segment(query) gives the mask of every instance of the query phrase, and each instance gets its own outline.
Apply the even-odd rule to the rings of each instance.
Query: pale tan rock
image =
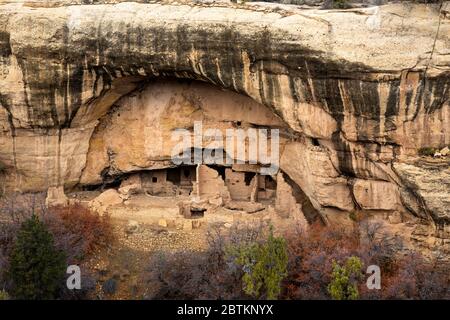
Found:
[[[283,121],[296,131],[312,137],[329,140],[337,127],[337,114],[343,116],[340,128],[350,142],[383,144],[388,141],[404,147],[404,151],[411,154],[422,146],[434,146],[448,140],[449,113],[445,98],[435,89],[442,81],[431,82],[429,105],[443,105],[438,111],[425,114],[429,107],[420,108],[423,89],[420,74],[426,68],[429,76],[442,78],[449,66],[447,33],[449,27],[445,20],[440,25],[439,12],[426,6],[394,4],[351,11],[306,10],[285,8],[289,14],[222,7],[200,7],[129,3],[68,6],[63,2],[52,8],[23,6],[19,2],[0,6],[1,20],[9,22],[0,25],[0,30],[9,36],[1,44],[8,54],[1,64],[0,81],[1,93],[13,107],[0,108],[0,127],[6,133],[0,136],[0,160],[10,164],[16,160],[19,177],[12,175],[7,178],[9,186],[31,191],[44,190],[55,182],[67,185],[101,183],[101,171],[108,166],[108,141],[102,141],[104,132],[91,137],[99,119],[106,114],[118,99],[136,88],[137,83],[151,73],[157,76],[161,72],[190,72],[221,86],[245,93],[248,97],[195,89],[196,96],[202,96],[177,110],[181,117],[168,122],[156,121],[153,126],[144,126],[147,121],[137,124],[135,119],[157,120],[160,107],[156,108],[152,118],[146,111],[125,117],[135,125],[124,127],[119,123],[109,125],[119,131],[110,137],[118,142],[114,145],[115,162],[112,170],[127,171],[158,166],[167,146],[155,143],[164,125],[186,124],[183,115],[200,118],[194,102],[202,100],[203,117],[255,123],[259,125],[276,125]],[[152,38],[155,32],[163,32],[162,39],[172,39],[173,32],[186,26],[185,39],[194,43],[199,31],[217,35],[213,53],[196,46],[177,53],[176,41],[169,41],[166,46],[153,47],[153,41],[143,49],[131,36],[129,45],[123,50],[123,40],[130,31],[125,27],[132,19],[134,31]],[[270,25],[270,33],[278,60],[253,61],[250,53],[256,51],[266,27]],[[102,64],[114,77],[111,83],[105,73],[86,68],[86,60],[77,53],[85,52],[91,66],[114,50],[125,65]],[[220,37],[231,23],[237,35],[249,40],[229,49],[227,39]],[[88,46],[91,38],[105,39],[109,44],[103,53]],[[328,69],[328,65],[339,66],[332,80],[313,72]],[[274,119],[270,111],[252,112],[258,103],[270,106],[280,117]],[[60,52],[71,56],[71,66],[64,68],[56,58]],[[238,62],[230,66],[224,50],[235,50]],[[48,56],[43,55],[36,59],[32,53],[43,48],[50,49]],[[138,66],[132,59],[134,52],[139,52],[145,62]],[[162,105],[173,97],[162,94],[155,101]],[[55,118],[60,124],[70,122],[70,127],[61,130],[61,141]],[[389,114],[390,102],[399,106],[398,114]],[[61,92],[54,93],[54,88],[69,88],[67,100]],[[7,110],[11,110],[14,140],[8,119]],[[110,27],[99,32],[97,26],[99,21]],[[358,175],[377,168],[363,169],[357,164]],[[370,107],[363,107],[365,115],[355,109],[363,103]],[[44,134],[30,127],[47,127]],[[312,66],[310,61],[322,61],[324,65]],[[68,40],[63,37],[65,27],[71,36]],[[34,73],[24,72],[24,68],[39,70]],[[122,108],[133,105],[132,98]],[[34,22],[35,28],[28,28],[30,21]],[[439,23],[441,32],[435,37]],[[312,56],[304,55],[304,47]],[[365,157],[354,158],[360,163]],[[59,83],[60,79],[67,79],[67,83]],[[301,59],[294,52],[302,52]],[[198,16],[209,17],[199,21]],[[160,47],[168,48],[158,53]]]
[[[409,209],[413,209],[418,216],[423,212],[428,212],[435,221],[444,221],[450,218],[450,164],[448,160],[442,159],[433,159],[430,161],[426,161],[406,163],[394,163],[394,168],[404,182],[407,188],[414,190],[417,197],[413,198],[402,195],[402,200]]]
[[[142,186],[142,182],[140,176],[137,174],[135,174],[122,181],[120,186],[118,190],[121,195],[129,196],[143,191]]]
[[[75,198],[69,198],[68,200],[68,204],[69,206],[82,205],[84,206],[87,205],[80,200]]]
[[[217,171],[211,168],[206,165],[200,165],[199,170],[199,189],[200,197],[205,198],[210,198],[221,197],[225,203],[231,198],[230,193],[228,189],[225,185],[224,181]]]
[[[384,192],[398,185],[402,206],[398,211],[413,210],[417,216],[438,222],[448,220],[448,166],[407,164],[407,160],[423,147],[438,148],[450,143],[450,110],[447,90],[450,66],[448,4],[441,6],[414,4],[390,4],[352,10],[320,10],[286,6],[276,10],[265,4],[237,8],[232,5],[210,7],[161,3],[150,4],[126,2],[114,4],[99,1],[94,5],[68,5],[69,1],[24,2],[20,0],[1,2],[0,9],[0,162],[9,167],[1,182],[6,191],[44,191],[55,185],[69,187],[102,184],[105,176],[118,176],[136,171],[171,167],[171,131],[175,128],[191,128],[194,120],[202,120],[206,128],[217,128],[222,132],[231,127],[281,127],[281,170],[294,181],[317,212],[341,222],[339,214],[355,210],[354,198],[366,210],[394,210],[398,203],[395,193],[390,204],[383,203]],[[206,197],[221,196],[225,203],[232,198],[219,177],[205,169],[207,182],[201,193]],[[159,79],[160,75],[190,79],[183,83]],[[230,27],[237,42],[229,46]],[[135,188],[121,189],[125,197]],[[211,35],[204,41],[197,41],[202,34]],[[142,86],[149,77],[157,81]],[[202,84],[191,82],[192,78],[204,80]],[[95,46],[91,39],[108,45]],[[252,187],[251,201],[258,198]],[[192,45],[179,46],[181,40]],[[270,55],[265,51],[270,43]]]
[[[165,219],[162,218],[158,220],[158,225],[162,227],[166,228],[168,227],[168,223],[166,219]]]
[[[211,205],[215,207],[219,207],[223,205],[223,203],[224,203],[222,198],[221,197],[217,197],[215,198],[209,199],[208,201]]]
[[[239,201],[231,201],[225,205],[225,207],[231,210],[236,210],[243,211],[247,213],[253,213],[261,211],[265,209],[264,205],[260,203],[255,202]]]
[[[116,189],[108,189],[101,194],[97,197],[89,202],[88,206],[93,210],[99,213],[100,214],[105,214],[107,211],[107,207],[115,205],[120,204],[124,201]]]
[[[400,212],[396,211],[395,211],[390,214],[389,213],[388,219],[389,223],[394,224],[398,224],[402,222],[402,214]]]
[[[50,187],[47,191],[47,196],[45,202],[46,206],[49,207],[62,206],[66,206],[69,204],[69,200],[65,194],[64,191],[64,187],[60,186],[58,187]]]
[[[386,210],[395,210],[401,207],[400,197],[398,187],[394,184],[390,182],[370,180],[365,180],[357,179],[353,184],[353,192],[355,199],[361,208],[365,209]]]
[[[17,175],[14,169],[11,171],[16,179],[14,181],[7,179],[16,190],[25,191],[43,191],[55,185],[63,185],[66,187],[71,187],[78,183],[86,161],[86,157],[89,147],[89,139],[94,129],[93,125],[85,127],[62,129],[60,138],[57,129],[49,129],[43,134],[19,128],[15,131],[17,135],[14,139],[14,144],[10,133],[0,134],[0,161],[11,165],[14,163],[13,156],[13,145],[15,145],[17,171]],[[0,103],[0,115],[2,109]],[[57,161],[59,155],[60,161]]]
[[[349,211],[353,210],[354,206],[351,193],[347,183],[347,179],[340,177],[331,160],[330,156],[326,150],[312,148],[300,143],[289,143],[286,147],[281,157],[280,167],[285,172],[295,181],[311,201],[313,205],[317,210],[324,206],[330,206]]]
[[[286,218],[290,217],[294,217],[303,230],[307,230],[308,226],[308,223],[306,219],[302,210],[302,204],[299,202],[303,199],[296,199],[292,188],[286,181],[282,174],[277,175],[277,185],[275,205],[275,209],[277,213],[281,216]]]

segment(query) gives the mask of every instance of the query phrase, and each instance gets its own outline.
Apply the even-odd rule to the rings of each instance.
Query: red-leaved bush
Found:
[[[35,194],[12,194],[6,197],[0,198],[0,215],[4,220],[0,222],[0,253],[3,252],[3,256],[7,256],[15,239],[15,236],[22,222],[29,218],[32,214],[36,214],[46,225],[49,230],[53,235],[56,247],[65,251],[68,259],[68,264],[74,264],[79,263],[82,259],[96,250],[107,245],[114,240],[113,229],[109,216],[105,215],[101,216],[97,213],[80,204],[73,204],[62,207],[55,207],[47,208],[45,204],[45,194],[39,193]]]
[[[357,223],[351,228],[344,229],[338,227],[318,225],[312,225],[307,232],[295,232],[287,235],[290,259],[288,268],[289,274],[284,284],[284,299],[331,299],[327,289],[331,280],[333,260],[342,265],[349,256],[357,256],[363,263],[363,274],[368,265],[378,265],[381,270],[381,290],[368,290],[364,277],[360,282],[358,288],[360,299],[448,299],[450,295],[450,274],[447,266],[435,261],[426,260],[420,253],[405,249],[399,237],[393,237],[382,232],[381,225],[376,222],[363,221]]]
[[[45,216],[44,220],[50,231],[54,236],[56,245],[68,253],[68,259],[74,262],[78,262],[88,255],[98,249],[106,246],[114,240],[112,224],[108,215],[101,216],[97,213],[80,204],[76,204],[62,207],[52,207]]]
[[[11,283],[5,273],[9,266],[9,258],[21,224],[33,214],[37,215],[53,236],[56,248],[65,252],[67,265],[81,264],[84,258],[114,241],[113,228],[109,216],[102,216],[79,204],[71,205],[64,207],[55,207],[48,209],[45,205],[45,194],[37,193],[35,194],[11,194],[0,199],[0,288],[11,289]],[[78,291],[62,290],[57,297],[63,299],[82,299],[95,286],[95,280],[91,272],[83,272],[83,289]]]

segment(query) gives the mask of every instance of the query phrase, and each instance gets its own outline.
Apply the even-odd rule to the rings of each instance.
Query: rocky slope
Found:
[[[448,238],[450,214],[448,203],[450,194],[448,161],[444,159],[424,166],[417,158],[419,148],[440,148],[450,144],[450,114],[449,101],[450,79],[450,3],[439,6],[390,4],[385,6],[346,10],[322,10],[264,4],[241,5],[222,3],[146,3],[120,2],[115,4],[69,5],[70,1],[0,1],[0,161],[6,168],[1,182],[7,191],[41,191],[58,184],[67,188],[98,183],[102,173],[113,166],[107,152],[115,145],[104,141],[127,134],[126,141],[134,141],[130,152],[119,152],[120,164],[113,173],[155,168],[168,159],[168,155],[148,151],[148,136],[176,126],[154,128],[153,134],[138,129],[153,111],[139,111],[124,107],[126,121],[111,126],[111,115],[130,103],[130,93],[145,92],[149,83],[164,78],[194,79],[206,82],[217,90],[226,89],[242,95],[271,112],[295,137],[287,141],[281,156],[281,168],[302,190],[314,206],[329,221],[340,220],[344,213],[356,211],[398,213],[424,220],[429,226],[439,225],[439,237]],[[186,99],[187,110],[199,108],[198,101]],[[172,115],[166,112],[167,117],[181,118],[178,108]],[[198,93],[196,97],[204,102],[208,99]]]

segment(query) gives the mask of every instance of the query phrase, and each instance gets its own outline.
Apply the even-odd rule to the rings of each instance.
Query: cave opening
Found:
[[[205,198],[222,197],[224,201],[255,202],[274,207],[285,201],[281,195],[287,191],[279,189],[277,174],[269,175],[262,174],[262,168],[268,166],[250,158],[250,134],[244,138],[243,155],[228,149],[227,140],[215,147],[201,146],[200,151],[195,144],[182,149],[191,152],[177,151],[182,164],[177,166],[171,157],[175,142],[170,139],[172,132],[181,128],[188,136],[188,140],[195,140],[195,121],[201,121],[204,130],[214,129],[223,137],[227,137],[226,130],[231,129],[248,134],[248,130],[262,131],[268,146],[271,147],[272,129],[280,130],[279,141],[280,149],[296,135],[286,123],[271,109],[240,93],[221,89],[214,85],[191,80],[171,79],[164,78],[150,81],[140,86],[138,90],[124,96],[114,103],[114,107],[103,116],[92,137],[92,141],[83,178],[85,190],[91,190],[112,188],[120,189],[129,184],[139,184],[138,192],[154,196],[167,197],[183,196]],[[218,151],[224,154],[223,164],[209,164],[189,165],[184,163],[193,163],[195,151],[207,152],[213,159],[218,157]],[[98,170],[102,167],[100,175],[103,181],[99,184],[93,184],[88,181],[96,177]],[[320,144],[318,139],[311,139],[313,145]],[[286,193],[295,193],[290,186]],[[112,170],[122,174],[109,174]],[[203,137],[209,143],[212,139]],[[106,156],[102,154],[107,149]],[[233,164],[228,163],[231,158]]]
[[[249,186],[252,180],[256,174],[257,173],[251,172],[244,172],[244,179],[246,186]]]

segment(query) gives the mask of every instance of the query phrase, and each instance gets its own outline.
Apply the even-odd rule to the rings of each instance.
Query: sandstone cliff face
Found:
[[[399,212],[447,227],[450,217],[448,202],[450,194],[448,161],[442,160],[436,170],[424,168],[415,158],[420,147],[439,148],[450,144],[450,33],[449,4],[440,9],[423,5],[392,5],[344,11],[286,9],[278,10],[256,5],[246,6],[225,5],[217,6],[125,3],[90,5],[31,5],[15,2],[0,4],[0,160],[7,168],[3,183],[6,190],[37,191],[60,185],[66,188],[99,183],[106,172],[112,175],[138,170],[170,166],[167,150],[160,153],[150,148],[154,131],[163,135],[179,125],[188,127],[196,117],[222,123],[227,110],[216,112],[228,104],[233,112],[228,121],[243,121],[254,125],[279,126],[294,136],[282,143],[281,170],[300,187],[312,204],[327,220],[339,220],[343,213],[358,210],[370,212]],[[157,99],[158,80],[176,78],[198,80],[208,83],[209,89],[189,88],[201,101],[189,99],[177,100],[169,92]],[[259,119],[245,119],[247,106],[258,108]],[[165,87],[179,93],[186,89],[167,82]],[[211,90],[221,91],[222,103],[216,101]],[[232,91],[225,94],[220,88]]]

